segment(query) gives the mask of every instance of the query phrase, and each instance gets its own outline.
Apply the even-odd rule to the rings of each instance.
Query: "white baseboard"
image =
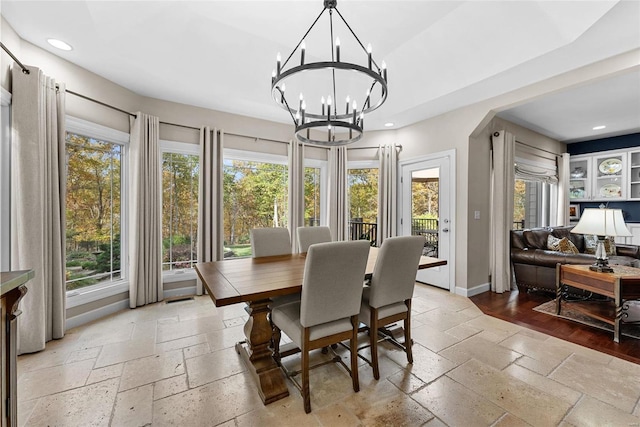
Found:
[[[484,284],[478,285],[471,288],[466,288],[456,287],[456,294],[467,297],[471,297],[485,292],[490,291],[491,287],[489,282]]]
[[[70,318],[67,318],[65,324],[65,329],[68,330],[85,324],[112,314],[129,308],[129,300],[125,299],[99,308]]]

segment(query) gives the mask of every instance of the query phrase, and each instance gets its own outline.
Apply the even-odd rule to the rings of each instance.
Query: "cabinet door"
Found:
[[[590,187],[591,175],[591,158],[584,158],[581,159],[570,160],[570,174],[569,197],[570,201],[585,201],[590,199],[591,191]]]
[[[595,200],[621,200],[626,198],[625,174],[626,170],[626,152],[617,154],[594,156],[593,161],[593,198]]]
[[[628,198],[631,200],[640,200],[640,151],[631,151],[629,154],[629,191]]]
[[[640,224],[630,224],[632,223],[628,224],[627,223],[627,227],[632,234],[632,236],[628,238],[627,239],[627,243],[630,244],[636,245],[640,245]]]

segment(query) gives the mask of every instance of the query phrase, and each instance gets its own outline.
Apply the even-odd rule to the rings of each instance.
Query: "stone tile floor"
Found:
[[[18,357],[19,425],[26,426],[165,426],[360,426],[527,426],[640,426],[640,366],[482,314],[469,299],[418,283],[413,302],[414,365],[408,365],[404,352],[383,343],[380,353],[381,380],[374,381],[370,367],[362,362],[359,368],[361,391],[354,394],[348,374],[335,363],[311,371],[312,414],[305,415],[299,391],[289,383],[290,397],[264,407],[254,385],[233,345],[243,339],[243,324],[247,317],[242,304],[216,309],[208,296],[171,304],[161,303],[119,313],[69,331],[64,339],[50,342],[44,352]],[[293,356],[284,363],[294,369],[300,358]]]

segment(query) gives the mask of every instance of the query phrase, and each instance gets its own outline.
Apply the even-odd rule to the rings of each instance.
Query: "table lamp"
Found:
[[[606,236],[632,236],[631,232],[628,230],[624,221],[621,209],[595,208],[585,208],[577,225],[571,231],[571,233],[582,234],[597,235],[598,240],[595,254],[596,258],[596,262],[590,266],[590,270],[601,272],[613,272],[613,270],[608,264],[607,255],[604,244]]]

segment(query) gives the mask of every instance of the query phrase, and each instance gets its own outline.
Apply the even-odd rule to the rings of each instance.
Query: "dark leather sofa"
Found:
[[[585,245],[583,235],[570,233],[573,226],[565,226],[561,227],[539,228],[524,230],[511,230],[511,260],[516,283],[520,291],[524,291],[528,289],[546,290],[555,293],[556,289],[556,264],[593,264],[595,260],[594,255],[584,253]],[[640,246],[616,244],[616,256],[609,256],[609,264],[616,264],[637,266],[640,258]],[[559,238],[568,237],[579,250],[580,254],[567,254],[547,249],[547,242],[549,234]],[[584,293],[576,289],[574,293],[579,294]]]

